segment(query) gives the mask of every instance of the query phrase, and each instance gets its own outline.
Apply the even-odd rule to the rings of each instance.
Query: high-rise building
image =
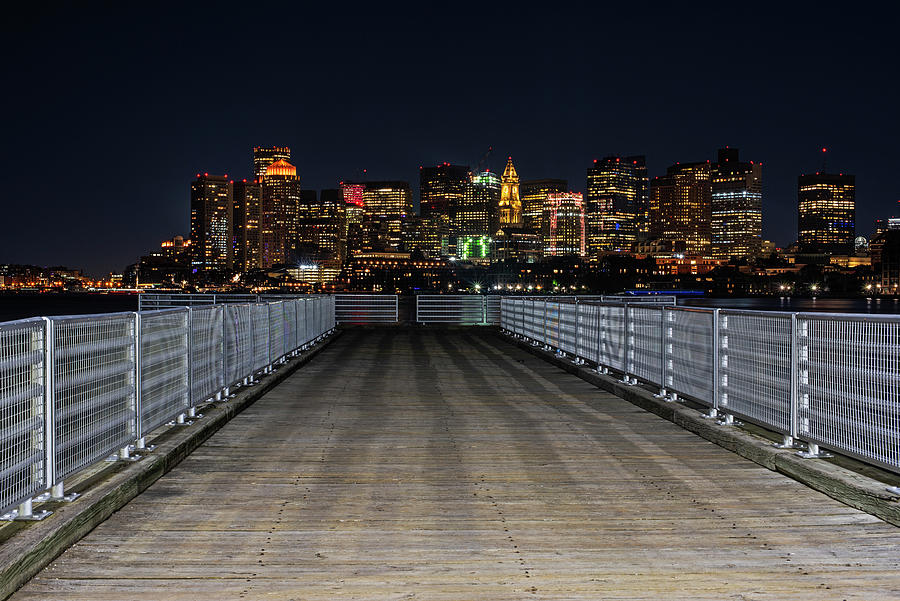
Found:
[[[260,235],[261,251],[261,267],[266,268],[276,265],[296,262],[296,246],[298,241],[299,211],[301,199],[301,183],[294,166],[285,160],[281,159],[267,166],[265,175],[261,181]]]
[[[262,179],[266,174],[268,166],[277,161],[281,160],[289,162],[291,159],[291,153],[289,147],[253,147],[253,176],[258,181]]]
[[[409,253],[414,256],[419,254],[427,258],[436,258],[440,257],[442,249],[438,226],[434,219],[412,215],[402,222],[401,243],[401,251]]]
[[[565,193],[568,188],[568,180],[556,179],[541,179],[522,182],[520,186],[520,195],[522,204],[523,224],[525,229],[540,235],[544,233],[544,215],[548,209],[548,195],[552,193]]]
[[[245,179],[233,183],[233,224],[234,246],[234,268],[240,271],[247,271],[261,267],[260,220],[261,187],[258,182],[249,182]]]
[[[798,179],[798,241],[801,252],[832,254],[850,254],[853,250],[853,244],[855,236],[855,175],[816,173],[808,175],[801,175]]]
[[[466,187],[464,196],[457,208],[454,228],[457,237],[473,237],[489,236],[495,221],[496,207],[500,201],[501,187],[501,180],[493,172],[485,171],[477,174],[472,174],[469,183]]]
[[[686,255],[707,255],[711,241],[711,186],[710,179],[711,167],[709,162],[702,163],[679,163],[668,168],[666,175],[654,178],[650,185],[650,237],[676,242],[683,241]]]
[[[519,193],[519,178],[510,156],[501,179],[501,192],[499,202],[499,227],[510,226],[519,227],[522,223],[522,205]]]
[[[424,217],[434,217],[438,215],[446,215],[451,223],[455,223],[457,210],[464,198],[466,188],[470,182],[469,170],[468,166],[452,165],[447,162],[433,167],[420,167],[420,214]]]
[[[581,193],[568,192],[566,193],[549,193],[547,199],[548,209],[544,219],[546,232],[544,236],[544,257],[572,255],[586,256],[586,236],[585,215],[583,203],[583,197]]]
[[[762,218],[762,183],[761,164],[752,162],[740,162],[738,149],[726,148],[718,150],[718,162],[712,166],[711,181],[711,243],[710,256],[717,259],[746,258],[757,257],[761,252]]]
[[[197,174],[197,179],[191,184],[191,231],[192,269],[197,272],[205,272],[231,269],[233,265],[233,183],[226,175],[219,176],[206,174]]]
[[[379,228],[373,228],[378,234],[382,246],[396,250],[400,247],[403,221],[412,214],[412,196],[409,183],[404,181],[372,181],[358,183],[363,186],[362,192],[363,210],[363,222],[371,222],[379,224]],[[347,183],[344,188],[345,200],[349,191],[356,190],[354,183]]]
[[[623,158],[624,161],[630,163],[633,167],[638,192],[636,201],[639,218],[637,225],[637,236],[638,240],[646,240],[649,235],[649,178],[645,155],[641,155],[628,156]]]
[[[636,163],[617,156],[612,156],[596,161],[588,168],[585,201],[585,208],[588,236],[587,251],[592,260],[597,260],[601,252],[630,252],[639,235],[643,220],[643,210],[641,206],[642,180],[643,175],[636,170]]]

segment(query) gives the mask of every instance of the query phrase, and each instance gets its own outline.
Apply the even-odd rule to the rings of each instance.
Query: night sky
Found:
[[[591,160],[610,154],[646,154],[652,178],[674,162],[714,159],[717,147],[740,147],[743,159],[764,162],[764,236],[783,246],[796,239],[796,176],[822,169],[821,147],[827,147],[827,170],[857,175],[857,232],[870,235],[874,218],[898,213],[900,150],[898,55],[892,21],[866,4],[844,4],[845,12],[832,12],[825,3],[807,5],[673,3],[663,12],[643,2],[628,10],[593,2],[591,8],[552,1],[530,10],[522,4],[424,3],[401,7],[374,2],[362,11],[344,3],[257,3],[231,7],[222,3],[192,8],[146,3],[41,4],[41,13],[8,14],[1,40],[4,69],[2,163],[5,167],[0,262],[69,265],[96,275],[119,270],[175,234],[189,235],[189,184],[198,171],[248,178],[253,145],[289,145],[305,188],[330,188],[347,178],[392,179],[410,180],[418,203],[418,166],[446,161],[474,166],[491,145],[490,169],[500,171],[511,154],[522,179],[561,177],[581,192]]]

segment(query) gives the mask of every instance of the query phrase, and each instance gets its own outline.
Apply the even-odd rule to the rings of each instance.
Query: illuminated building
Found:
[[[282,159],[269,165],[261,182],[260,236],[261,256],[261,267],[268,268],[280,264],[295,262],[295,247],[298,240],[299,211],[301,199],[300,179],[297,175],[295,166]]]
[[[197,178],[191,185],[191,219],[192,265],[197,272],[202,272],[231,269],[233,265],[232,225],[233,221],[233,185],[226,175],[220,176],[207,174],[197,174]]]
[[[798,242],[802,252],[832,254],[848,254],[852,252],[855,235],[855,175],[817,173],[808,175],[801,175],[798,179]]]
[[[550,193],[565,193],[568,188],[568,180],[556,179],[542,179],[522,182],[520,186],[520,194],[522,206],[523,222],[524,228],[542,236],[544,230],[544,215],[547,209],[547,198]]]
[[[466,188],[470,183],[469,166],[452,165],[447,162],[433,167],[420,167],[420,214],[424,217],[446,216],[453,227],[456,222],[456,213],[465,196]]]
[[[704,255],[708,253],[711,241],[710,221],[711,217],[711,190],[710,179],[711,167],[709,162],[701,163],[680,163],[668,168],[666,176],[653,178],[650,187],[650,233],[651,237],[684,242],[686,255]]]
[[[510,156],[501,179],[501,191],[499,203],[499,226],[519,226],[522,222],[522,205],[519,194],[519,178]]]
[[[889,294],[896,295],[900,289],[900,229],[887,229],[876,235],[870,242],[871,260],[876,283],[874,293]]]
[[[638,192],[636,201],[638,213],[637,232],[637,240],[645,240],[649,235],[649,178],[645,155],[641,155],[630,156],[624,157],[623,160],[632,165],[636,182]]]
[[[638,237],[643,219],[643,211],[640,205],[641,177],[636,169],[636,162],[630,162],[622,157],[612,156],[598,161],[588,168],[585,199],[586,226],[588,235],[587,249],[591,259],[596,260],[602,252],[630,252]]]
[[[485,263],[489,262],[490,256],[491,238],[487,236],[465,236],[457,238],[457,254],[460,259],[467,260],[478,263]]]
[[[244,180],[233,182],[233,224],[234,246],[234,268],[240,271],[247,271],[261,267],[260,218],[261,188],[258,182],[250,182]]]
[[[254,178],[258,181],[262,179],[266,174],[268,166],[277,161],[281,160],[289,162],[291,159],[291,153],[289,147],[253,147],[253,172]]]
[[[501,182],[497,175],[488,171],[471,175],[469,183],[466,187],[464,196],[457,207],[455,222],[451,222],[451,227],[457,237],[486,236],[490,234],[495,217],[495,211],[501,196]],[[457,253],[461,252],[457,247]]]
[[[761,251],[762,217],[762,183],[761,164],[752,162],[740,162],[738,150],[727,148],[718,150],[718,162],[712,166],[711,181],[711,243],[710,256],[721,259],[758,257]]]
[[[346,219],[342,190],[324,189],[319,196],[314,190],[301,190],[300,202],[298,214],[297,259],[300,264],[312,262],[334,262],[339,265],[345,257]]]
[[[356,251],[381,247],[396,250],[400,248],[403,221],[412,214],[412,196],[409,183],[402,181],[372,181],[368,182],[342,182],[343,198],[347,201],[348,219],[348,247],[351,239],[356,241],[352,249]],[[350,216],[351,208],[359,206],[360,200],[362,204],[361,222],[356,222],[357,215]],[[351,228],[364,235],[365,240],[349,233]],[[367,221],[369,225],[362,227]]]
[[[579,193],[569,192],[567,193],[549,193],[547,200],[548,209],[545,219],[544,257],[573,255],[586,256],[585,214],[583,204],[583,196]]]
[[[357,254],[351,257],[343,273],[343,278],[349,290],[383,292],[391,293],[418,290],[446,290],[449,283],[454,281],[452,267],[442,260],[412,258],[409,253],[388,252],[371,252]]]
[[[410,215],[402,224],[401,239],[401,250],[414,256],[421,256],[427,258],[438,258],[442,253],[441,239],[438,224],[435,219]]]
[[[522,263],[533,263],[539,260],[542,254],[542,236],[523,227],[514,227],[508,226],[497,231],[491,240],[491,261],[497,262],[502,261],[512,261]]]
[[[163,241],[158,250],[140,258],[134,269],[134,286],[144,286],[152,284],[174,287],[181,287],[182,283],[190,279],[191,267],[191,240],[185,240],[179,235],[169,240]]]

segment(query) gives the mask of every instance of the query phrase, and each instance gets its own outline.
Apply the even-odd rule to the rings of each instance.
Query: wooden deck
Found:
[[[365,599],[469,600],[558,599],[775,599],[900,599],[900,530],[700,439],[486,333],[385,329],[348,331],[308,365],[231,422],[179,466],[59,558],[13,597],[17,600],[248,599],[304,600]]]

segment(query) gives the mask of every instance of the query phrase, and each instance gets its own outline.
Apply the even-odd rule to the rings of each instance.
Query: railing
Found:
[[[424,324],[465,325],[498,325],[500,296],[474,295],[417,295],[416,300],[416,322]]]
[[[335,318],[338,323],[351,324],[362,324],[395,323],[399,321],[398,295],[348,294],[335,295]]]
[[[672,401],[683,395],[707,408],[709,416],[729,425],[737,417],[783,434],[783,447],[793,447],[795,439],[807,443],[806,457],[821,456],[821,446],[900,473],[900,316],[772,312],[690,308],[639,303],[600,304],[559,302],[554,300],[504,298],[501,302],[501,329],[574,358],[577,363],[592,363],[602,373],[619,372],[627,384],[642,382],[657,386],[661,396]]]
[[[114,455],[120,459],[131,459],[133,450],[144,450],[146,434],[167,423],[187,424],[199,405],[227,397],[231,387],[250,383],[257,373],[272,371],[272,367],[335,329],[333,297],[310,297],[269,303],[218,304],[131,313],[24,319],[0,324],[0,511],[5,519],[39,519],[50,512],[33,512],[33,500],[66,499],[62,482],[80,470]]]

